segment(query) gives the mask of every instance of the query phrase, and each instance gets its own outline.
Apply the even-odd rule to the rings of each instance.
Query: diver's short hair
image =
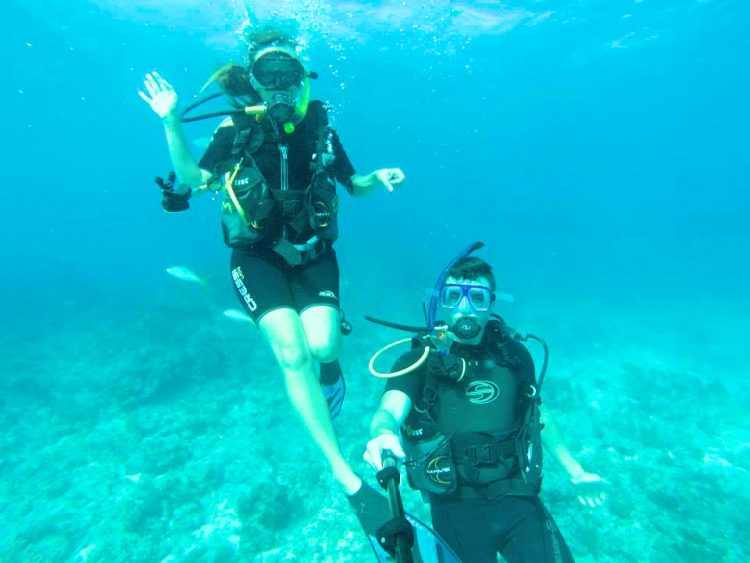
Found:
[[[459,279],[476,279],[480,277],[486,278],[490,284],[490,290],[494,293],[496,289],[496,283],[493,270],[489,263],[480,258],[472,256],[466,256],[458,260],[448,271],[447,276]]]

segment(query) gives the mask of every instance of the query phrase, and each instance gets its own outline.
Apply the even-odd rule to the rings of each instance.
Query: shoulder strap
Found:
[[[308,121],[308,130],[315,134],[328,127],[329,123],[328,116],[328,111],[325,103],[320,100],[311,100],[308,106],[306,117]]]
[[[332,164],[334,160],[332,137],[332,131],[329,125],[328,112],[326,105],[321,100],[312,100],[308,106],[306,130],[308,138],[308,144],[312,151],[312,160],[311,164],[312,170],[316,173],[322,172]]]
[[[526,348],[511,336],[516,332],[506,325],[500,317],[496,317],[488,322],[486,328],[486,345],[492,358],[498,365],[508,367],[513,367],[517,366],[521,363],[521,359],[518,354],[518,348]]]
[[[246,119],[240,119],[233,124],[236,128],[236,132],[231,151],[232,158],[235,162],[247,154],[253,154],[263,143],[265,135],[262,125],[257,122],[251,117]]]

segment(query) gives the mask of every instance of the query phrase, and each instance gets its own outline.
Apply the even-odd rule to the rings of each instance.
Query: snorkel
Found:
[[[301,122],[307,114],[310,98],[310,78],[317,78],[317,73],[311,72],[305,75],[302,87],[297,104],[295,108],[295,123],[297,123]],[[283,127],[286,133],[291,134],[294,130],[295,125],[294,123],[285,123]],[[289,126],[291,126],[291,130],[287,130]]]

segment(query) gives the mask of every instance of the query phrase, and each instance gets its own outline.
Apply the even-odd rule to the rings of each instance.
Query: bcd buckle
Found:
[[[489,465],[497,463],[499,460],[498,449],[494,443],[489,442],[484,444],[473,446],[467,449],[465,453],[467,459],[475,465],[479,465],[484,464]]]

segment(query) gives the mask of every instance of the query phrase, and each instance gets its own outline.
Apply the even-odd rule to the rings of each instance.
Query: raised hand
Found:
[[[176,116],[178,101],[178,96],[171,84],[155,72],[145,74],[144,81],[144,88],[146,92],[139,90],[138,94],[152,109],[162,120]]]

